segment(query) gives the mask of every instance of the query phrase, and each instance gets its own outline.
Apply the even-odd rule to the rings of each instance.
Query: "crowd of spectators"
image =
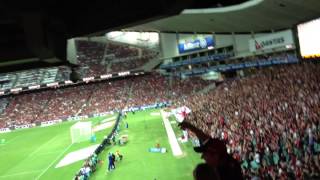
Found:
[[[84,78],[85,77],[96,76],[108,73],[124,71],[134,69],[140,67],[151,59],[155,58],[158,54],[157,52],[143,48],[136,47],[132,47],[128,45],[119,43],[119,44],[111,42],[106,43],[93,41],[80,40],[76,40],[77,60],[81,68],[79,69],[86,69],[85,72],[82,72]]]
[[[128,107],[140,106],[146,104],[152,104],[156,102],[171,102],[182,97],[191,96],[189,95],[194,94],[202,89],[211,83],[214,83],[211,81],[206,81],[199,78],[182,79],[173,77],[166,77],[156,74],[151,75],[153,76],[145,76],[140,78],[136,78],[131,81],[132,85],[131,88],[131,92],[129,95],[126,105]]]
[[[253,76],[226,82],[207,94],[194,95],[187,98],[183,103],[192,109],[192,114],[187,117],[187,121],[204,130],[208,135],[225,140],[227,144],[227,149],[230,154],[241,163],[242,170],[246,179],[256,177],[263,179],[301,179],[320,178],[320,166],[319,162],[320,158],[320,126],[319,122],[320,116],[320,66],[315,64],[305,63],[305,64],[275,67],[262,70],[257,74]]]
[[[85,67],[87,68],[87,72],[83,75],[85,77],[94,76],[107,73],[106,72],[106,65],[104,61],[103,61],[106,45],[107,44],[99,42],[82,40],[77,40],[76,43],[76,47],[77,59],[78,63],[81,67]]]
[[[113,54],[114,54],[114,58],[111,62],[111,65],[110,72],[118,72],[135,69],[140,67],[146,63],[150,60],[158,56],[158,52],[144,48],[132,47],[127,46],[129,45],[122,45],[110,43],[108,43],[107,47],[107,52]]]
[[[126,79],[122,79],[124,80],[111,81],[111,82],[102,83],[91,85],[89,85],[91,90],[90,99],[88,99],[82,109],[80,114],[85,115],[93,113],[98,113],[111,111],[115,110],[119,110],[123,108],[124,108],[129,92],[130,86],[130,81]]]
[[[112,43],[113,42],[108,42],[107,45],[106,50],[107,54],[114,54],[115,58],[118,59],[131,57],[135,57],[139,55],[139,49],[137,48],[130,47],[129,45]]]
[[[158,56],[158,52],[151,50],[143,48],[136,47],[132,47],[128,45],[119,43],[119,44],[111,42],[105,43],[92,41],[78,40],[76,42],[77,55],[77,59],[81,68],[83,69],[86,68],[87,70],[83,72],[83,77],[97,76],[103,74],[115,72],[125,71],[138,68],[150,60]]]
[[[76,174],[75,179],[76,180],[88,180],[92,173],[95,172],[98,161],[98,157],[97,154],[94,153],[87,159],[86,160],[78,173]]]
[[[211,82],[202,80],[196,81],[193,79],[182,80],[175,78],[171,80],[162,76],[155,74],[150,75],[138,76],[113,81],[103,82],[92,84],[86,84],[77,86],[46,90],[38,92],[17,95],[8,98],[8,104],[4,111],[0,115],[0,128],[9,127],[60,119],[64,119],[72,116],[99,113],[122,109],[126,107],[139,106],[153,104],[156,102],[170,101],[174,97],[186,96],[203,88]]]
[[[260,69],[256,74],[243,78],[227,80],[209,92],[204,94],[195,93],[212,83],[196,78],[182,80],[172,77],[166,77],[155,74],[127,78],[119,80],[43,91],[9,97],[7,105],[0,117],[0,128],[58,119],[70,116],[118,110],[128,107],[139,106],[157,102],[170,101],[176,106],[187,105],[193,112],[185,119],[212,137],[223,139],[227,144],[227,152],[240,162],[245,178],[259,177],[263,179],[297,179],[320,178],[320,73],[320,65],[312,63],[302,63],[291,65],[284,65]]]
[[[119,62],[112,62],[111,68],[110,72],[118,72],[130,70],[138,68],[142,66],[146,63],[152,58],[154,58],[151,56],[148,56],[144,57],[139,57],[132,60],[128,60]]]
[[[257,67],[262,66],[261,64],[266,64],[270,65],[274,62],[281,60],[283,63],[287,62],[298,61],[297,57],[295,53],[290,51],[285,52],[276,52],[267,54],[255,55],[243,57],[231,57],[226,54],[221,54],[221,56],[227,56],[220,59],[209,58],[211,56],[204,56],[189,60],[178,61],[173,63],[163,64],[161,68],[169,70],[178,74],[183,73],[189,74],[191,72],[196,73],[205,71],[209,69],[223,68],[228,66],[232,69],[244,65],[244,66]],[[204,58],[204,60],[199,61],[198,58]],[[261,63],[260,66],[259,62]]]
[[[263,54],[251,56],[244,57],[238,58],[232,60],[231,58],[230,62],[232,63],[245,62],[255,61],[268,60],[280,59],[284,60],[285,59],[287,60],[291,58],[296,58],[295,52],[289,51],[285,52],[276,52],[267,54]]]

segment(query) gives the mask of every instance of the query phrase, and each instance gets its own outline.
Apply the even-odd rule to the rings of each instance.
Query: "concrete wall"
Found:
[[[75,43],[75,39],[73,37],[72,39],[68,39],[67,44],[67,59],[70,63],[75,64],[77,64],[76,49]]]
[[[160,43],[160,51],[162,52],[162,56],[165,58],[172,57],[180,55],[179,54],[177,46],[176,34],[172,33],[160,33],[160,39],[159,37]]]
[[[214,35],[214,39],[216,43],[216,46],[215,47],[217,48],[229,46],[233,44],[233,39],[231,35]]]
[[[106,33],[105,36],[108,39],[112,41],[121,42],[127,44],[136,45],[134,46],[142,47],[150,49],[153,49],[158,51],[159,47],[159,34],[154,32],[128,32],[114,31],[112,32]]]

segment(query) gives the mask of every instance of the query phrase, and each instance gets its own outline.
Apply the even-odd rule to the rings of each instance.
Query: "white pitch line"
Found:
[[[55,153],[60,152],[60,150],[56,150],[58,151],[51,151],[42,153],[38,153],[37,156],[41,156],[51,154],[57,154]]]
[[[177,140],[176,136],[168,119],[164,115],[165,112],[161,111],[163,110],[160,110],[161,114],[165,127],[168,137],[170,146],[171,146],[172,152],[174,156],[179,156],[183,154],[183,153]]]
[[[113,116],[109,118],[107,118],[101,121],[101,123],[104,123],[109,121],[116,120],[116,117],[118,116]]]
[[[42,170],[36,170],[32,171],[28,171],[17,173],[5,175],[0,176],[0,179],[3,178],[14,176],[22,175],[29,174],[41,171]]]
[[[22,135],[19,135],[15,137],[6,142],[7,145],[10,141],[11,142],[21,136]]]
[[[108,128],[112,127],[115,122],[116,121],[111,121],[104,123],[94,127],[93,127],[92,131],[93,129],[93,132],[97,132]]]
[[[59,137],[57,134],[56,136],[52,138],[47,142],[43,144],[30,154],[28,156],[26,159],[33,156],[35,154],[39,152],[40,150],[41,149],[46,146],[48,146],[46,145],[51,143],[51,141],[55,140],[55,138]]]
[[[19,135],[9,140],[3,144],[0,145],[5,145],[6,145],[13,141],[22,135]],[[4,147],[5,146],[3,146],[3,147]]]
[[[59,137],[57,134],[56,136],[52,138],[47,142],[38,147],[38,148],[30,153],[27,157],[23,159],[17,164],[13,167],[9,169],[8,170],[8,171],[13,168],[14,168],[25,161],[27,159],[31,157],[40,151],[42,147],[43,148],[44,146],[48,146],[46,145],[55,139],[55,138]]]
[[[40,179],[40,177],[54,164],[60,157],[61,159],[61,157],[72,145],[71,143],[63,152],[59,154],[55,160],[53,161],[52,162],[47,168],[43,170],[41,174],[40,174],[35,178],[36,180]]]

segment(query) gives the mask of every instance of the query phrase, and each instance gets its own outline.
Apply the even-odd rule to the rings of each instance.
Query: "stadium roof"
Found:
[[[233,32],[237,33],[260,32],[285,29],[294,27],[297,24],[303,21],[309,20],[320,16],[320,0],[252,0],[243,3],[231,6],[205,9],[187,9],[178,15],[127,28],[126,30],[141,31],[179,32],[205,32],[228,33]]]
[[[67,0],[45,0],[47,1],[33,0],[24,1],[18,0],[0,1],[0,63],[4,61],[10,61],[18,59],[37,58],[41,60],[56,57],[62,60],[66,60],[66,40],[69,38],[83,36],[97,32],[104,31],[110,31],[115,28],[118,29],[143,23],[153,20],[178,14],[184,9],[189,8],[195,8],[214,7],[218,5],[233,5],[247,0],[200,0],[163,0],[159,1],[143,0],[93,0],[89,1]]]

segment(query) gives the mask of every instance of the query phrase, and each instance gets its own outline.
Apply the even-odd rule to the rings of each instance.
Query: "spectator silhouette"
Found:
[[[195,133],[199,139],[201,143],[200,147],[195,147],[194,150],[199,153],[203,153],[201,157],[206,161],[206,165],[200,165],[195,170],[198,168],[204,168],[202,169],[198,169],[199,171],[208,172],[207,176],[214,176],[211,178],[215,178],[223,180],[242,180],[243,178],[240,165],[234,158],[227,153],[226,144],[221,140],[214,138],[214,139],[204,133],[189,123],[185,121],[178,125],[183,129],[188,129]],[[209,167],[212,168],[210,172],[204,169]],[[201,167],[206,166],[208,167]]]
[[[220,180],[220,178],[217,171],[216,172],[216,168],[214,172],[212,169],[207,163],[201,163],[197,165],[193,172],[193,176],[195,180]]]

